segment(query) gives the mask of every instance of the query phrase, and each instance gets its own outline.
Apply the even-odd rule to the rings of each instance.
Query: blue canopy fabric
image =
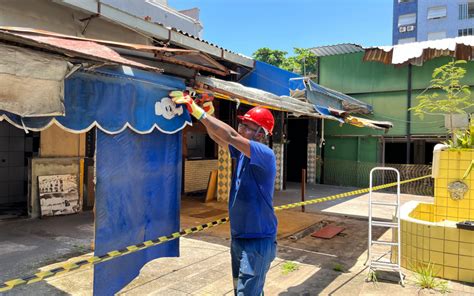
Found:
[[[329,119],[332,119],[337,121],[341,123],[344,123],[344,119],[343,118],[334,116],[328,107],[323,106],[319,106],[315,105],[314,107],[317,112],[322,115]]]
[[[97,134],[96,163],[95,243],[95,255],[100,256],[112,251],[170,234],[179,230],[179,218],[181,175],[181,133],[167,134],[155,131],[145,135],[141,135],[127,129],[117,135],[109,135],[99,130]],[[165,256],[170,257],[179,255],[179,240],[175,240],[108,261],[99,264],[94,266],[94,295],[113,295],[124,287],[137,276],[143,265],[154,259]]]
[[[299,75],[282,69],[272,65],[259,61],[255,61],[255,66],[249,74],[239,81],[242,85],[246,86],[260,89],[274,94],[280,96],[290,96],[289,85],[289,81],[291,78],[300,77]]]
[[[94,126],[108,134],[117,134],[128,128],[139,134],[147,134],[157,129],[163,133],[172,134],[184,128],[187,124],[191,124],[190,114],[181,106],[176,106],[167,95],[171,90],[182,90],[186,88],[182,79],[154,73],[150,73],[140,70],[120,67],[101,70],[97,70],[93,72],[79,71],[75,73],[65,81],[65,116],[45,117],[23,117],[7,112],[0,112],[2,118],[19,128],[35,131],[42,131],[54,123],[71,133],[82,133],[88,131]]]
[[[1,118],[26,131],[41,131],[54,124],[71,133],[83,133],[97,126],[96,155],[95,255],[100,256],[109,252],[175,232],[179,230],[179,211],[181,178],[182,170],[181,129],[192,122],[189,113],[183,106],[176,106],[167,95],[171,90],[185,90],[184,80],[160,74],[147,72],[127,67],[117,67],[92,71],[77,71],[64,81],[64,95],[65,115],[48,117],[24,117],[4,111],[0,113]],[[158,257],[179,255],[179,240],[174,240],[167,243],[111,260],[94,266],[94,295],[112,295],[120,290],[136,277],[144,264]]]
[[[336,91],[322,86],[305,77],[297,77],[289,80],[290,93],[302,96],[309,102],[313,104],[351,112],[367,114],[373,112],[373,107],[366,103],[358,100],[348,95]]]

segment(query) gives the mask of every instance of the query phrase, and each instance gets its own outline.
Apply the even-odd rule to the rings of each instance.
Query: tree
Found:
[[[296,55],[291,57],[287,60],[291,60],[291,64],[295,65],[298,72],[305,76],[313,76],[317,75],[317,56],[313,52],[308,49],[300,48],[294,48],[294,54]]]
[[[459,65],[468,63],[463,60],[458,60],[456,61],[452,61],[434,70],[432,75],[432,79],[429,86],[418,96],[419,102],[417,106],[410,108],[417,115],[423,119],[424,114],[433,114],[437,115],[446,114],[450,115],[455,114],[466,114],[465,109],[474,106],[474,102],[471,96],[470,86],[466,85],[462,85],[460,81],[466,74],[466,70]],[[429,90],[435,90],[429,93],[425,93]]]
[[[286,61],[286,57],[287,53],[286,51],[277,50],[273,50],[269,48],[266,47],[258,49],[256,52],[253,53],[252,57],[257,60],[273,65],[279,67]]]
[[[449,116],[450,124],[449,130],[452,137],[450,144],[451,147],[464,147],[468,148],[474,145],[473,132],[474,132],[473,119],[471,117],[471,130],[459,131],[454,130],[453,126],[452,115],[457,114],[467,114],[466,109],[474,106],[474,101],[471,95],[471,91],[469,85],[461,84],[461,79],[465,78],[466,70],[460,65],[468,63],[462,59],[456,61],[452,61],[440,67],[436,68],[433,72],[430,84],[418,97],[419,101],[418,105],[409,109],[414,111],[415,115],[418,115],[422,120],[425,114],[442,115]]]
[[[253,58],[260,61],[265,62],[289,71],[301,74],[307,76],[315,76],[317,73],[317,58],[315,54],[308,49],[300,48],[294,48],[294,55],[286,58],[287,52],[279,50],[273,50],[265,47],[259,49],[252,54]]]

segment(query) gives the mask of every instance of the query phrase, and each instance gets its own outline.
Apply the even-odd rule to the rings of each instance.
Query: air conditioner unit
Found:
[[[402,33],[403,33],[407,31],[407,27],[405,26],[400,26],[399,28],[399,32]]]
[[[406,26],[406,31],[409,32],[414,31],[415,27],[414,25],[408,25],[410,26]]]

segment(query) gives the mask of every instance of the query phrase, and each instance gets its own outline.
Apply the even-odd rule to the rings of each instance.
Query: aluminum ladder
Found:
[[[401,260],[401,250],[400,246],[401,242],[400,225],[400,174],[397,169],[389,167],[375,167],[370,172],[369,203],[369,220],[368,243],[368,257],[367,259],[370,271],[373,272],[376,270],[394,271],[399,273],[401,286],[404,286],[404,282],[400,264]],[[377,201],[373,201],[372,197],[373,189],[373,173],[376,171],[395,171],[397,176],[397,193],[396,202]],[[373,219],[372,213],[373,209],[372,210],[373,205],[387,207],[395,207],[396,222],[377,221]],[[372,235],[372,227],[385,227],[396,231],[392,231],[392,240],[390,241],[373,240]],[[374,260],[372,246],[379,245],[389,246],[390,250]],[[395,246],[397,249],[397,262],[393,264],[392,260],[393,256],[392,251]],[[388,259],[384,257],[388,254],[390,255]],[[393,220],[391,216],[389,220]]]

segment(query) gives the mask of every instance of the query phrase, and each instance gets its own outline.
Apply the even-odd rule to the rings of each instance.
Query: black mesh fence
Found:
[[[372,168],[382,166],[396,168],[400,173],[400,177],[401,181],[431,174],[431,165],[409,164],[387,164],[383,165],[379,163],[359,162],[344,160],[330,159],[326,159],[323,164],[323,180],[324,184],[342,186],[364,187],[363,188],[369,187],[369,176]],[[401,193],[434,196],[434,181],[431,177],[421,180],[401,185]],[[396,181],[396,173],[393,171],[387,171],[383,172],[379,171],[374,173],[374,186],[388,183]],[[391,192],[396,191],[396,186],[385,190]]]

